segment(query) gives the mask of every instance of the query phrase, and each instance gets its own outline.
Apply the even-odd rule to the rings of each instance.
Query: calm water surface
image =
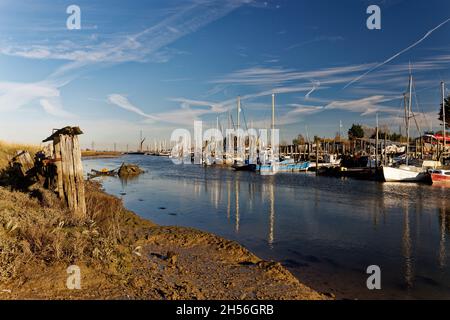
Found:
[[[125,181],[114,177],[98,178],[103,184],[106,191],[123,199],[125,206],[142,216],[162,225],[174,225],[194,227],[237,241],[262,258],[279,261],[303,282],[320,291],[333,293],[339,298],[394,298],[398,299],[427,298],[450,299],[450,202],[450,189],[439,188],[426,185],[382,183],[319,177],[309,174],[282,174],[272,177],[264,177],[253,173],[239,172],[224,168],[206,168],[190,165],[174,165],[169,159],[149,156],[127,156],[116,159],[96,159],[84,161],[85,170],[107,168],[117,168],[123,162],[137,163],[148,172],[135,179]],[[379,265],[382,272],[382,290],[374,292],[366,288],[366,268],[370,265]]]

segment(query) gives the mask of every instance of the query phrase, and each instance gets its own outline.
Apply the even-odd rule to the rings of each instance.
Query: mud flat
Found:
[[[16,192],[0,186],[0,247],[3,253],[0,262],[0,299],[309,299],[326,299],[326,297],[299,282],[293,275],[278,263],[263,261],[238,244],[208,233],[188,228],[158,226],[125,209],[120,200],[103,192],[99,183],[88,182],[86,196],[89,218],[85,221],[71,221],[68,214],[53,194],[39,189],[28,192]],[[81,270],[81,290],[69,290],[66,284],[68,276],[67,267],[76,264]]]

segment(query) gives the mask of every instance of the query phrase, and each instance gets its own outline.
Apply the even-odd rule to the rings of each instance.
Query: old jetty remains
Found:
[[[85,190],[83,174],[83,169],[81,159],[81,151],[78,136],[84,133],[77,127],[66,127],[55,131],[52,135],[42,142],[53,141],[52,155],[47,162],[54,164],[56,171],[54,177],[55,190],[61,199],[65,201],[70,209],[78,219],[86,216]]]
[[[140,174],[144,172],[142,170],[138,165],[132,164],[127,164],[123,163],[119,169],[118,172],[118,174],[120,177],[135,176]]]
[[[133,164],[121,163],[123,164],[119,167],[115,169],[111,170],[106,169],[106,168],[99,170],[92,169],[90,174],[89,172],[88,177],[90,178],[95,178],[101,176],[118,176],[122,178],[133,177],[141,174],[145,172],[138,166],[139,165]]]
[[[11,165],[15,168],[15,172],[19,172],[21,177],[25,177],[31,172],[34,167],[34,163],[33,159],[28,151],[20,150],[22,151],[18,151],[16,155],[12,158],[10,160]]]

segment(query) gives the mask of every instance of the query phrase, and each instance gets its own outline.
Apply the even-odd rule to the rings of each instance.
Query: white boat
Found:
[[[417,165],[412,165],[409,160],[409,141],[406,146],[405,164],[394,167],[384,166],[382,167],[384,180],[387,182],[418,182],[425,181],[429,176],[427,173],[427,168],[423,164],[419,166]],[[409,87],[408,104],[406,104],[406,94],[405,97],[405,115],[407,135],[407,141],[411,140],[410,139],[410,120],[413,115],[412,110],[412,99],[413,77],[410,71],[409,82]]]
[[[417,182],[426,181],[428,177],[427,171],[420,167],[406,165],[402,165],[397,168],[395,167],[391,167],[383,166],[383,172],[384,180],[387,182]]]

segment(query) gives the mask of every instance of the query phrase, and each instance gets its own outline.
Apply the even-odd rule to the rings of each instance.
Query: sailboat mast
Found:
[[[442,80],[441,84],[442,92],[442,103],[443,127],[443,151],[445,154],[446,148],[446,119],[445,100],[445,84]]]
[[[240,96],[238,96],[237,105],[237,129],[241,128],[240,127],[240,117],[241,103]]]
[[[412,86],[413,78],[411,73],[409,76],[409,90],[408,105],[408,109],[406,113],[406,165],[408,165],[409,155],[409,145],[410,129],[409,131],[410,124],[412,105]]]
[[[378,112],[376,115],[376,134],[375,151],[375,165],[377,169],[379,165],[378,157],[378,153],[379,139],[379,125]]]
[[[272,130],[276,129],[275,128],[275,94],[272,94]]]

